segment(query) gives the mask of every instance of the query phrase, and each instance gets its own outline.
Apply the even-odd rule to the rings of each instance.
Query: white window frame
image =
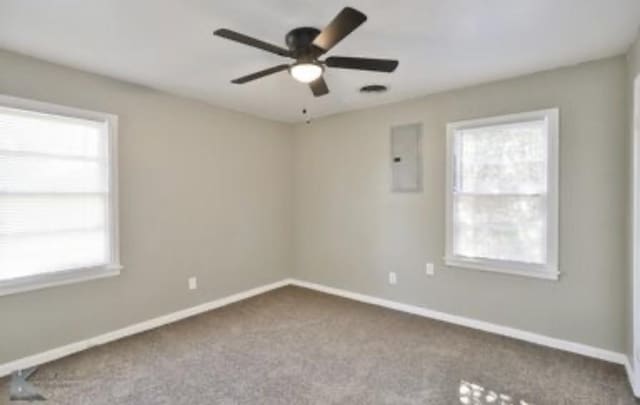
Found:
[[[560,273],[558,267],[558,202],[559,166],[558,162],[559,148],[559,112],[557,108],[542,110],[454,122],[447,125],[446,207],[446,222],[445,265],[453,267],[495,272],[554,280],[558,280]],[[455,134],[458,130],[530,121],[545,119],[548,126],[547,163],[547,262],[543,264],[538,264],[510,261],[463,257],[453,254],[453,195],[455,163],[454,155],[455,151]]]
[[[109,196],[108,200],[109,210],[108,222],[110,242],[110,260],[108,264],[100,266],[75,268],[66,270],[27,276],[9,280],[0,281],[0,296],[22,292],[118,275],[123,267],[120,263],[119,248],[118,184],[118,119],[116,115],[92,111],[27,99],[4,95],[0,95],[0,106],[28,111],[94,121],[106,124],[108,131],[108,170]]]

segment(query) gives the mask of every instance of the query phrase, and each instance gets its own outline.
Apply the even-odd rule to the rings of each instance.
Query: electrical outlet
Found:
[[[426,275],[429,276],[433,276],[435,273],[435,271],[433,263],[426,263],[425,270]]]
[[[389,272],[389,284],[393,285],[397,284],[397,276],[395,272]]]
[[[192,277],[188,278],[188,286],[189,290],[193,290],[197,289],[197,278],[195,277]]]

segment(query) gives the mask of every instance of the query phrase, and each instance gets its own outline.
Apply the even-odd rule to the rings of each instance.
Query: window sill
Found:
[[[122,268],[122,266],[118,264],[86,268],[80,268],[71,270],[48,273],[0,281],[0,296],[2,296],[41,289],[51,287],[87,281],[119,275]]]
[[[560,274],[556,269],[542,269],[538,266],[514,262],[503,262],[479,260],[467,259],[456,257],[455,258],[447,257],[445,261],[446,266],[491,272],[535,278],[558,281]]]

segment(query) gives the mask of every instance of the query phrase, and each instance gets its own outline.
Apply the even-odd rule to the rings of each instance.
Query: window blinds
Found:
[[[47,273],[104,265],[110,263],[109,211],[109,144],[108,123],[0,107],[0,281]]]

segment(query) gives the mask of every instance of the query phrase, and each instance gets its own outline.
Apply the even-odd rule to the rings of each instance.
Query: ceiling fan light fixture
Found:
[[[321,77],[324,69],[319,63],[311,62],[300,62],[294,64],[290,67],[289,71],[292,77],[298,81],[304,83],[310,83]]]
[[[308,26],[295,28],[286,34],[285,40],[288,49],[224,28],[215,30],[213,34],[217,36],[274,54],[296,60],[292,65],[285,63],[240,77],[230,81],[235,84],[243,84],[287,70],[295,80],[307,84],[315,98],[329,94],[329,89],[323,77],[324,68],[336,68],[391,73],[398,67],[398,60],[356,57],[330,56],[323,60],[317,59],[328,52],[337,44],[350,34],[367,20],[366,15],[352,7],[344,7],[324,29],[320,30]]]

